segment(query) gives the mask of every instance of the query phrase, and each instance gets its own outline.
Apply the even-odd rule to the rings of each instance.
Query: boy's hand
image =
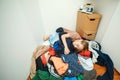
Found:
[[[44,36],[43,37],[43,41],[49,40],[48,39],[50,35],[46,35]]]
[[[65,54],[69,54],[70,52],[71,51],[67,48],[65,48],[64,53]]]

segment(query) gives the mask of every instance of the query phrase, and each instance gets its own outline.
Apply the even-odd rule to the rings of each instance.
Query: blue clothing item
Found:
[[[64,46],[61,40],[59,40],[55,42],[53,46],[54,49],[57,55],[60,56],[60,54],[65,54],[64,51]],[[75,51],[75,49],[72,43],[72,40],[69,38],[66,39],[66,40],[68,47],[70,51],[70,53],[76,52]]]
[[[62,27],[59,27],[56,31],[59,35],[59,40],[55,42],[53,46],[55,51],[58,56],[61,54],[65,54],[64,51],[64,45],[61,38],[62,34],[63,35],[68,33],[66,31],[65,33]],[[75,49],[72,43],[73,43],[73,42],[71,38],[66,38],[66,42],[68,47],[70,51],[70,53],[76,52],[75,51]]]
[[[64,29],[61,27],[57,28],[56,31],[57,33],[64,32]]]
[[[55,33],[51,35],[50,35],[49,39],[48,39],[50,43],[51,44],[49,45],[53,47],[53,45],[55,42],[59,40],[59,33]]]
[[[102,76],[98,76],[97,79],[98,80],[113,80],[114,74],[114,65],[110,57],[106,54],[99,50],[94,49],[96,52],[97,50],[97,52],[99,55],[97,59],[98,62],[96,63],[102,66],[105,66],[107,70]]]
[[[66,54],[61,54],[61,59],[62,57],[63,62],[68,63],[68,69],[66,73],[63,75],[68,76],[77,76],[81,73],[84,73],[85,70],[83,69],[85,68],[81,67],[83,66],[78,63],[78,55],[75,53],[71,53],[73,54],[64,55]]]
[[[75,52],[75,48],[74,48],[72,39],[70,38],[66,38],[66,42],[68,47],[70,51],[70,53],[71,53]],[[60,32],[59,35],[59,40],[62,45],[63,45],[63,43],[61,37],[63,35],[68,33],[66,32]]]
[[[64,47],[61,43],[60,41],[56,41],[53,46],[53,47],[55,51],[57,56],[60,56],[60,54],[64,54]]]
[[[64,77],[64,80],[77,80],[77,78],[75,77]]]

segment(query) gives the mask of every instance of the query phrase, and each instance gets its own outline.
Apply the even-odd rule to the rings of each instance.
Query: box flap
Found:
[[[86,16],[90,19],[97,19],[101,18],[101,15],[97,13],[92,13],[94,14],[89,14]]]
[[[84,30],[82,31],[86,34],[95,34],[96,32],[96,31]]]

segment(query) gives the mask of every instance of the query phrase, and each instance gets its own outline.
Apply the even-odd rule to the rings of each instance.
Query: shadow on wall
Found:
[[[44,35],[45,31],[45,27],[43,25],[43,19],[41,13],[41,7],[39,3],[39,0],[33,1],[35,0],[30,0],[28,3],[28,0],[26,1],[22,0],[21,2],[20,0],[21,6],[22,8],[28,23],[32,33],[33,33],[33,37],[34,36],[37,43],[38,44],[42,43],[41,42],[42,36]]]

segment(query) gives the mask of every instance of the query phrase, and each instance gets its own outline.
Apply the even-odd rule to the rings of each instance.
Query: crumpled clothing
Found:
[[[53,44],[57,41],[59,40],[59,33],[55,33],[51,35],[50,35],[49,39],[48,39],[50,43],[50,46],[53,47]]]
[[[64,74],[67,70],[68,68],[68,64],[63,62],[61,58],[54,56],[53,55],[50,59],[52,62],[53,60],[53,63],[58,74],[60,75]]]
[[[37,47],[33,52],[31,65],[30,72],[30,76],[32,79],[35,75],[36,73],[36,62],[35,62],[38,57],[49,50],[50,46],[41,45]]]
[[[78,58],[83,68],[88,71],[92,70],[94,68],[93,63],[91,58],[80,56],[82,55],[78,55]]]
[[[93,63],[96,63],[97,61],[97,59],[99,55],[94,49],[101,50],[101,47],[99,43],[95,41],[89,41],[89,49],[92,53],[92,59]]]
[[[75,76],[79,75],[79,74],[84,72],[84,69],[80,63],[79,65],[78,59],[78,55],[76,53],[72,53],[70,54],[66,54],[68,55],[62,54],[61,55],[62,60],[66,63],[68,63],[69,67],[68,65],[68,69],[67,72],[63,75],[68,76]]]
[[[39,70],[35,73],[37,74],[31,79],[34,80],[64,80],[61,78],[57,78],[55,77],[50,74],[48,73],[50,72]]]

